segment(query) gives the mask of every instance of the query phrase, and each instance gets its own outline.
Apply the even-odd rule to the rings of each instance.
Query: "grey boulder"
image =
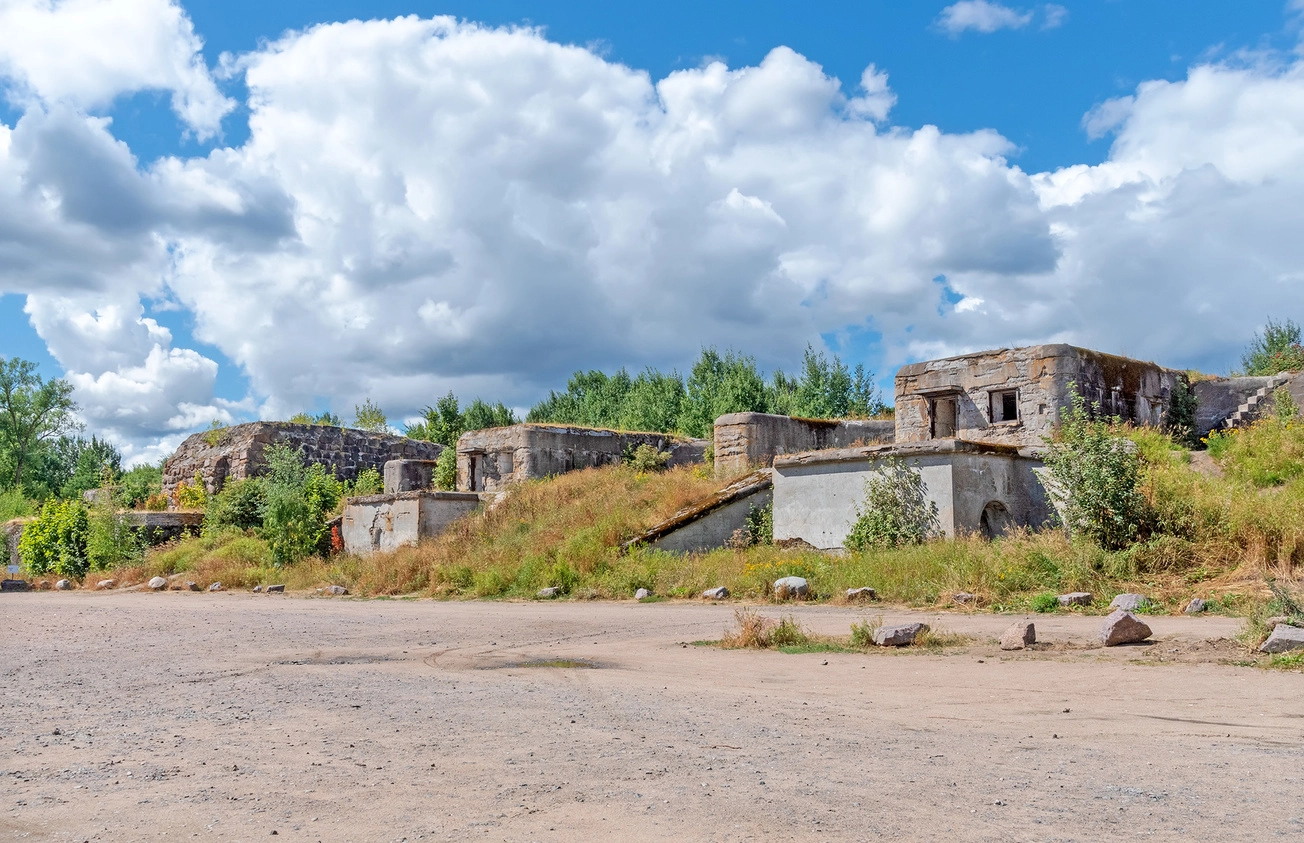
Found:
[[[953,602],[957,604],[966,604],[973,603],[976,599],[976,595],[966,592],[961,592],[953,595]]]
[[[186,581],[184,584],[184,589],[189,591],[196,592],[201,591],[201,588],[198,583],[191,581]]]
[[[1206,601],[1197,597],[1190,600],[1184,609],[1184,614],[1193,615],[1203,613],[1206,609]]]
[[[641,601],[651,596],[651,594],[649,590],[645,588],[640,588],[635,591],[634,597],[636,600]]]
[[[1085,592],[1072,592],[1059,595],[1057,599],[1060,605],[1065,607],[1073,605],[1090,605],[1093,599],[1093,594]]]
[[[1105,618],[1101,630],[1101,640],[1104,646],[1114,646],[1143,641],[1151,635],[1150,627],[1130,612],[1116,610]]]
[[[73,586],[71,582],[67,579],[59,579],[55,585],[55,589],[60,590],[71,590]]]
[[[776,580],[773,585],[775,597],[781,600],[791,598],[803,598],[809,595],[809,587],[808,582],[805,578],[794,576],[788,576]]]
[[[1274,629],[1266,641],[1260,646],[1259,651],[1266,653],[1282,653],[1300,649],[1304,649],[1304,628],[1295,627],[1287,624],[1279,624]]]
[[[157,591],[165,589],[167,587],[168,583],[167,579],[161,576],[157,576],[150,579],[147,586],[152,590]]]
[[[263,587],[261,584],[253,587],[253,593],[263,593]]]
[[[928,624],[918,622],[892,626],[882,626],[873,632],[873,641],[877,646],[888,647],[906,646],[912,644],[919,634],[930,629]]]
[[[536,597],[542,599],[550,599],[555,598],[561,594],[562,590],[560,587],[548,587],[541,589],[536,593]]]
[[[703,598],[715,600],[720,600],[727,599],[730,595],[729,590],[723,586],[706,589],[702,594]]]
[[[107,579],[97,582],[97,589],[104,590],[112,589],[116,587],[116,581],[112,579]]]
[[[1134,593],[1125,593],[1117,595],[1111,602],[1110,608],[1129,612],[1138,611],[1149,604],[1149,599],[1142,595]]]
[[[0,591],[7,592],[20,592],[29,590],[29,584],[26,580],[9,579],[0,580]]]
[[[341,596],[348,595],[349,593],[348,589],[342,586],[336,585],[331,585],[324,588],[323,592],[328,595]]]
[[[274,585],[269,585],[264,588],[264,593],[284,593],[285,589],[285,584],[276,584]]]
[[[211,583],[207,590],[210,592],[219,592],[225,590],[220,582]]]
[[[846,590],[846,598],[849,600],[875,600],[877,597],[875,588],[869,587],[861,587],[859,588],[850,588]]]
[[[1015,623],[1004,632],[1000,640],[1000,649],[1012,651],[1023,649],[1030,645],[1036,643],[1035,625],[1028,621],[1021,621]]]

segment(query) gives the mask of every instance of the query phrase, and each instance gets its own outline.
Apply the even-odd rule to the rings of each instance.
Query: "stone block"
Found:
[[[1020,621],[1015,623],[1004,632],[1000,640],[1000,649],[1008,651],[1021,650],[1037,642],[1034,623],[1027,621]]]
[[[882,626],[874,631],[872,638],[875,645],[885,647],[907,646],[913,643],[919,634],[931,628],[925,623],[917,622],[891,626]]]
[[[1304,649],[1304,629],[1286,624],[1278,624],[1259,649],[1261,652],[1275,654]]]
[[[1150,627],[1130,612],[1117,609],[1104,619],[1101,630],[1101,641],[1106,647],[1143,641],[1152,635]]]
[[[424,460],[402,459],[387,461],[384,466],[384,493],[388,494],[429,489],[432,484],[438,460]]]
[[[794,576],[788,576],[776,580],[773,584],[774,597],[779,600],[784,600],[792,598],[806,598],[809,594],[809,587],[808,582],[805,578]]]
[[[1060,606],[1065,607],[1077,605],[1082,606],[1089,606],[1093,601],[1093,594],[1085,592],[1073,592],[1059,595],[1057,599]]]

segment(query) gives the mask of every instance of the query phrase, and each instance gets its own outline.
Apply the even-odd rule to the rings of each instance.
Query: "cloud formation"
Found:
[[[869,363],[884,373],[910,359],[1020,343],[1068,341],[1182,365],[1224,365],[1266,315],[1298,312],[1304,304],[1304,245],[1294,233],[1304,193],[1304,64],[1201,65],[1177,82],[1150,82],[1091,111],[1083,126],[1114,141],[1106,162],[1029,175],[1010,162],[1011,144],[992,130],[960,135],[891,125],[895,96],[882,69],[870,65],[855,85],[843,85],[809,59],[780,46],[753,68],[712,63],[658,79],[530,30],[489,28],[444,18],[328,24],[288,35],[236,60],[250,93],[248,142],[195,157],[139,162],[83,100],[35,97],[13,127],[0,125],[0,289],[25,294],[30,319],[73,380],[90,425],[137,449],[165,449],[191,428],[248,411],[279,418],[328,398],[343,416],[368,395],[398,418],[449,390],[527,406],[580,367],[684,366],[704,343],[755,353],[764,366],[791,365],[809,340],[880,334],[883,347]],[[213,399],[217,362],[177,343],[145,307],[184,310],[198,340],[216,347],[248,375],[253,395],[239,406]],[[194,37],[187,22],[172,29],[183,44]]]
[[[1021,11],[990,0],[962,0],[944,8],[938,17],[938,25],[953,37],[970,30],[982,33],[990,33],[1003,29],[1019,29],[1028,25],[1033,19],[1033,13],[1029,11]],[[1057,11],[1054,16],[1057,24],[1063,17]]]

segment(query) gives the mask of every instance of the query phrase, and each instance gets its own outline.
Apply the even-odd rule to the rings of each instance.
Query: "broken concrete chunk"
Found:
[[[1282,653],[1297,650],[1304,649],[1304,629],[1284,624],[1279,624],[1273,630],[1269,637],[1259,648],[1262,653]]]
[[[1130,612],[1117,610],[1106,617],[1102,625],[1101,640],[1104,646],[1112,646],[1143,641],[1151,635],[1150,627]]]
[[[541,589],[536,593],[536,597],[542,599],[551,599],[557,597],[562,593],[562,589],[559,587],[548,587]]]
[[[1033,623],[1028,621],[1021,621],[1015,623],[1004,632],[1000,640],[1000,650],[1020,650],[1036,642],[1035,628]]]
[[[1110,605],[1111,609],[1121,610],[1127,612],[1135,612],[1145,607],[1150,603],[1149,598],[1139,594],[1133,593],[1118,594],[1112,601]]]
[[[207,590],[210,592],[219,592],[224,590],[223,586],[220,581],[218,582],[211,583]]]
[[[97,582],[97,589],[102,590],[112,589],[116,587],[116,581],[112,579],[107,579]]]
[[[185,590],[196,592],[200,591],[201,589],[198,583],[191,581],[185,581],[184,586]]]
[[[879,627],[873,634],[873,640],[876,645],[885,647],[910,645],[919,634],[931,628],[925,623],[916,622],[900,625]]]
[[[7,592],[16,592],[27,591],[29,587],[28,582],[23,580],[9,579],[0,580],[0,591]]]
[[[1071,592],[1073,593],[1061,594],[1057,598],[1060,605],[1065,607],[1073,605],[1090,605],[1093,599],[1093,594],[1085,592]]]
[[[285,584],[276,584],[274,585],[269,585],[264,588],[264,593],[284,593],[285,589]]]
[[[723,586],[713,588],[703,591],[702,596],[707,599],[720,600],[728,598],[730,594],[729,590]]]
[[[336,585],[330,585],[323,589],[324,593],[330,595],[339,596],[348,595],[349,593],[348,589],[342,586]]]
[[[253,593],[263,593],[263,587],[261,584],[253,587]]]
[[[641,601],[651,596],[651,594],[649,590],[645,588],[640,588],[636,591],[634,596],[636,600]]]
[[[803,598],[809,595],[809,587],[808,582],[805,578],[794,576],[789,576],[778,579],[774,582],[773,586],[775,598],[781,600],[792,598]]]
[[[966,604],[973,603],[976,599],[976,594],[965,592],[961,592],[953,595],[953,601],[957,604]]]
[[[1184,609],[1184,614],[1193,615],[1203,613],[1206,609],[1206,601],[1197,597],[1190,600]]]
[[[155,576],[148,581],[148,586],[151,590],[158,591],[166,588],[168,583],[166,578],[159,576]]]
[[[67,579],[61,579],[56,582],[55,587],[58,590],[71,590],[73,587],[71,582]]]
[[[877,596],[875,588],[869,587],[861,587],[859,588],[849,588],[846,592],[846,598],[849,600],[875,600]]]

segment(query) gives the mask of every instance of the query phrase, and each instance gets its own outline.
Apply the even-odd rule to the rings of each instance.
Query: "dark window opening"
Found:
[[[1006,390],[991,393],[991,419],[992,423],[1017,421],[1019,417],[1018,406],[1018,390]]]

